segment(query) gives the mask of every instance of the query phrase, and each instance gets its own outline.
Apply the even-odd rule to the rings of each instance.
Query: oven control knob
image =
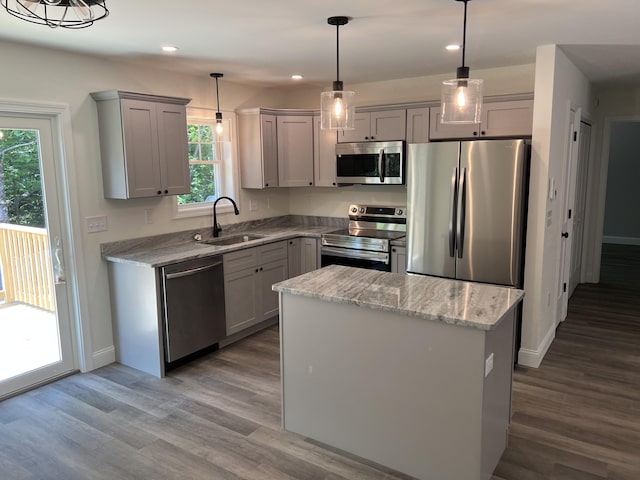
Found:
[[[396,214],[401,216],[403,214],[403,210],[402,209],[398,209],[396,213]]]
[[[357,213],[358,209],[355,207],[354,206],[351,210],[352,213]]]
[[[360,213],[364,214],[365,213],[365,209],[364,208],[360,208]]]

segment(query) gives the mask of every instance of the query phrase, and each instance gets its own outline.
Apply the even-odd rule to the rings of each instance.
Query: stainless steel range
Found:
[[[390,261],[391,241],[406,236],[406,211],[404,207],[361,205],[351,204],[349,208],[349,228],[335,231],[322,235],[322,246],[321,251],[323,267],[331,264],[345,265],[387,271],[391,269]]]

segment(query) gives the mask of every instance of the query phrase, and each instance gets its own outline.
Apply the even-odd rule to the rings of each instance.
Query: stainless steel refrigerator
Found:
[[[483,141],[439,142],[408,145],[408,190],[407,221],[407,272],[517,287],[522,287],[523,257],[529,146],[526,140],[481,140]]]

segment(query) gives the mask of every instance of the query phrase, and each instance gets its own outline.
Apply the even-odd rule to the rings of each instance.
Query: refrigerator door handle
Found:
[[[458,259],[463,257],[464,235],[464,229],[466,209],[466,168],[464,168],[461,173],[459,182],[458,193],[456,238]]]
[[[384,183],[385,177],[385,168],[384,170],[385,165],[384,158],[385,154],[384,149],[381,148],[379,152],[378,164],[379,178],[381,183]]]
[[[457,206],[456,202],[458,194],[457,185],[458,169],[454,168],[451,181],[450,215],[449,220],[449,256],[454,258],[455,254],[455,241],[456,237],[454,229],[456,224],[456,212]]]

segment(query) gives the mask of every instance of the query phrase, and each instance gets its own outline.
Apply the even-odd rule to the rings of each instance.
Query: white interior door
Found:
[[[569,288],[569,298],[571,297],[576,287],[581,281],[581,273],[583,250],[583,243],[586,200],[589,156],[590,152],[591,132],[591,126],[585,122],[581,122],[580,127],[576,177],[575,200],[573,215],[573,234]]]
[[[571,124],[569,132],[567,155],[563,170],[563,194],[562,220],[560,269],[558,290],[559,298],[559,313],[558,318],[559,322],[564,321],[567,315],[569,294],[569,287],[571,268],[571,257],[573,236],[574,232],[573,225],[574,223],[573,212],[575,208],[575,200],[576,178],[579,138],[579,129],[581,113],[581,108],[577,112],[571,111]]]
[[[65,277],[64,247],[62,226],[64,214],[59,196],[63,192],[57,158],[61,151],[55,131],[53,117],[34,115],[0,114],[0,129],[4,141],[0,140],[0,149],[4,145],[1,199],[6,210],[11,207],[13,217],[5,215],[0,226],[0,248],[2,252],[2,291],[5,295],[0,307],[0,399],[74,370],[75,366],[69,306],[69,294]],[[40,198],[24,209],[8,196],[15,195],[6,189],[11,171],[29,163],[36,179],[32,184],[34,190],[41,189],[29,198]],[[10,151],[15,154],[26,148],[31,149],[10,163],[8,159]],[[40,217],[35,220],[24,212],[32,213],[40,210]],[[7,142],[9,135],[16,141]]]

